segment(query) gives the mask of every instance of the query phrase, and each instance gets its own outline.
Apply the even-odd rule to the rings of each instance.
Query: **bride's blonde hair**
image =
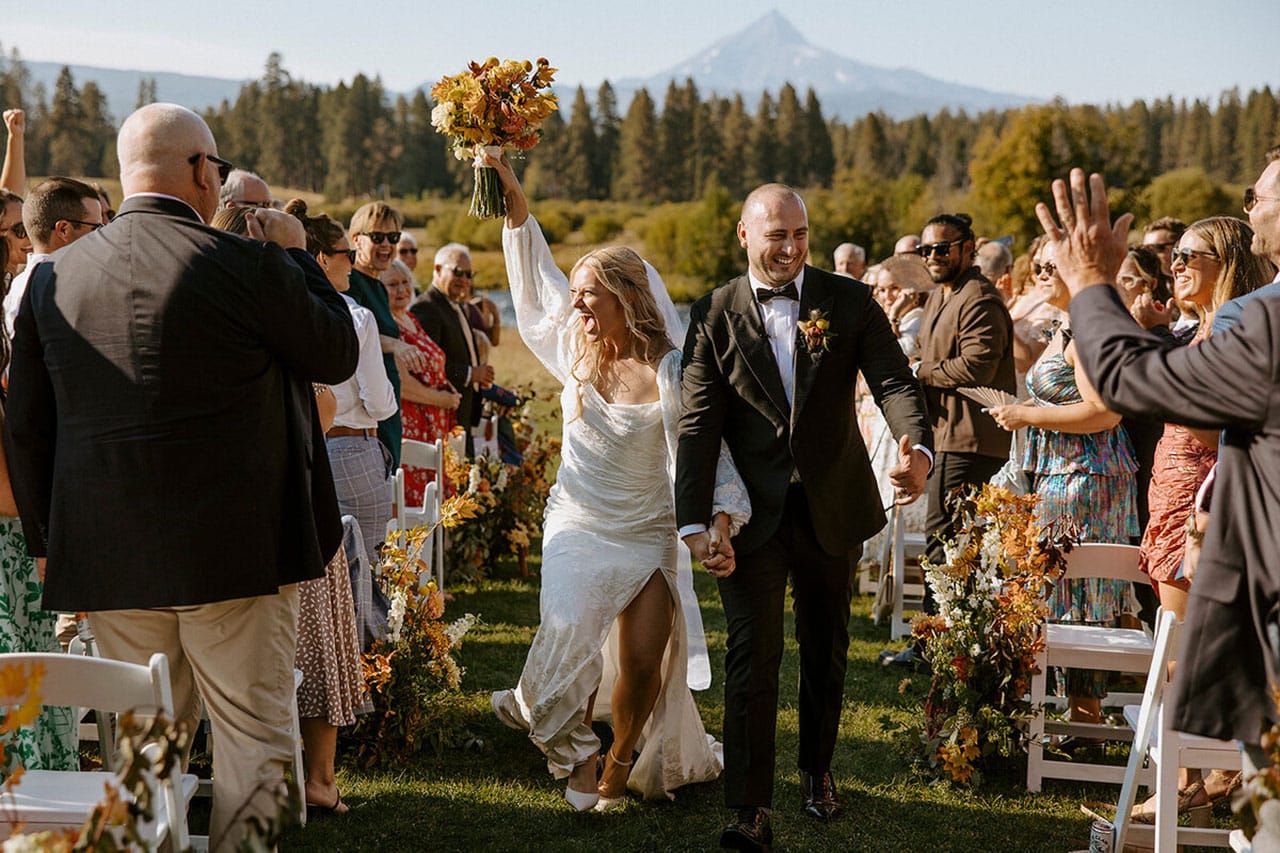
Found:
[[[580,258],[569,273],[571,281],[582,268],[588,269],[598,283],[618,298],[623,310],[627,329],[631,337],[631,354],[645,364],[656,367],[664,355],[675,347],[668,336],[665,324],[649,286],[648,274],[643,260],[633,249],[617,246],[596,250]],[[594,384],[600,379],[605,347],[603,340],[593,343],[587,339],[584,328],[580,326],[575,333],[576,356],[569,372],[579,384]]]

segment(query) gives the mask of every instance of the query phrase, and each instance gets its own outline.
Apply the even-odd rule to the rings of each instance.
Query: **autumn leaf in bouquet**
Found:
[[[450,139],[455,158],[475,161],[475,183],[470,214],[481,219],[501,218],[506,212],[503,190],[496,170],[479,164],[484,152],[498,158],[505,151],[529,151],[540,141],[542,123],[559,107],[551,87],[556,69],[543,57],[534,62],[490,57],[482,63],[471,62],[464,73],[443,77],[430,91],[436,105],[432,113],[432,126]]]

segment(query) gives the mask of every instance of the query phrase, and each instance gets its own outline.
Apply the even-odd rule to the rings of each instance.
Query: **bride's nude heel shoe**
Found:
[[[603,786],[601,786],[598,801],[594,806],[594,810],[600,812],[612,810],[619,808],[626,802],[626,786],[624,781],[621,792],[616,796],[609,796],[603,792]],[[608,757],[615,765],[630,768],[633,761],[624,762],[618,759],[611,748],[608,752]]]
[[[593,809],[600,799],[598,791],[584,792],[573,789],[567,780],[564,795],[567,802],[578,812],[585,812]],[[590,763],[598,768],[598,759]]]

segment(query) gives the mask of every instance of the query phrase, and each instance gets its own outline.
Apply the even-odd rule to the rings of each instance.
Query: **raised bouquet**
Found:
[[[467,72],[442,78],[430,91],[436,105],[432,113],[432,123],[436,130],[450,138],[455,156],[460,160],[472,159],[475,163],[475,182],[470,215],[484,219],[503,217],[506,212],[504,195],[496,170],[480,164],[480,158],[485,151],[497,158],[506,149],[526,151],[534,147],[540,139],[540,126],[559,106],[551,87],[555,71],[544,57],[535,62],[489,58],[483,63],[470,62]]]

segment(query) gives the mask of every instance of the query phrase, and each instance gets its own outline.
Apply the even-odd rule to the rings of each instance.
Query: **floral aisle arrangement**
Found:
[[[935,566],[922,559],[922,568],[937,603],[937,614],[918,616],[913,623],[913,637],[923,642],[933,673],[920,720],[900,730],[929,771],[959,783],[977,785],[984,760],[996,755],[1007,757],[1026,748],[1020,725],[1033,711],[1027,696],[1044,640],[1042,632],[1050,592],[1065,569],[1066,555],[1078,538],[1070,531],[1059,531],[1057,521],[1044,525],[1036,515],[1037,495],[1018,496],[1006,489],[988,484],[976,493],[962,498],[954,540],[945,543],[945,564]]]
[[[530,388],[515,389],[521,404],[510,413],[517,449],[523,458],[520,465],[507,465],[494,457],[483,455],[469,462],[451,452],[446,452],[446,477],[457,493],[470,495],[478,505],[479,522],[453,532],[447,544],[446,563],[450,571],[470,580],[483,578],[499,554],[514,554],[524,575],[531,541],[541,535],[541,524],[561,446],[560,438],[536,429],[529,406],[539,395]]]
[[[1231,802],[1239,825],[1255,850],[1274,849],[1280,842],[1280,723],[1274,723],[1262,736],[1260,744],[1271,764],[1250,777],[1246,777],[1243,785]],[[1271,689],[1272,701],[1280,715],[1280,688],[1273,685]]]
[[[481,219],[499,218],[505,215],[505,199],[496,170],[479,164],[479,157],[486,150],[496,158],[505,150],[528,151],[540,140],[540,126],[559,106],[551,87],[556,71],[544,57],[535,62],[489,58],[481,63],[471,62],[463,73],[442,78],[430,91],[436,105],[432,113],[432,123],[436,130],[450,138],[455,156],[460,160],[475,159],[475,183],[470,214]]]
[[[385,546],[378,579],[392,604],[386,638],[377,642],[362,658],[364,680],[369,689],[373,712],[359,716],[356,725],[345,737],[365,767],[402,761],[430,744],[438,751],[462,738],[466,708],[459,690],[464,671],[454,656],[468,631],[478,622],[476,615],[468,614],[450,623],[444,622],[445,601],[434,580],[422,581],[428,567],[421,557],[435,526],[423,526],[392,534]],[[477,503],[468,495],[460,494],[443,501],[441,527],[454,530],[477,517]]]

